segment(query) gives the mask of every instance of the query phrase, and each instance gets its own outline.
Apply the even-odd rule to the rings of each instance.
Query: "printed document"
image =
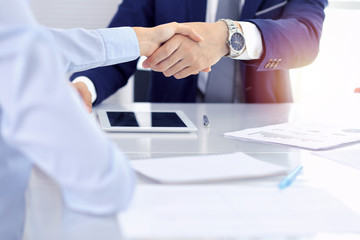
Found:
[[[285,123],[283,124],[271,125],[258,128],[252,128],[234,132],[225,133],[224,135],[227,137],[239,139],[256,141],[270,143],[274,143],[298,147],[313,150],[322,150],[329,149],[360,141],[360,129],[337,129],[297,124]]]

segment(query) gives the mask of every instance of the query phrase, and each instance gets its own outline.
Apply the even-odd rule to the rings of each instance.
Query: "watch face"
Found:
[[[235,33],[231,36],[230,43],[231,47],[236,51],[241,51],[245,45],[245,40],[243,36],[239,33]]]

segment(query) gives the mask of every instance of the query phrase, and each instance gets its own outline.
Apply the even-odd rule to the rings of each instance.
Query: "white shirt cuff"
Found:
[[[75,83],[80,82],[84,83],[87,87],[90,93],[91,93],[92,99],[92,103],[94,103],[96,101],[97,97],[97,95],[95,87],[93,83],[89,78],[84,76],[81,76],[76,78],[71,82]]]
[[[241,25],[245,39],[246,46],[246,50],[238,57],[237,57],[233,59],[242,60],[249,60],[260,59],[261,56],[263,52],[263,47],[261,34],[259,30],[256,26],[256,25],[250,22],[244,22],[240,21],[239,24]]]

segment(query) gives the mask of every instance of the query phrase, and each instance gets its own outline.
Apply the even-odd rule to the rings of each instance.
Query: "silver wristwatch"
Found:
[[[226,43],[228,44],[229,48],[229,52],[228,57],[235,58],[239,56],[245,51],[246,47],[245,39],[242,32],[240,30],[235,24],[233,20],[227,19],[221,19],[219,20],[225,22],[228,27],[229,31],[228,39]]]

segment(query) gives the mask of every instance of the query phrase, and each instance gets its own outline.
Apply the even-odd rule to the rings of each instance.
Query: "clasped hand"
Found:
[[[190,75],[197,74],[201,71],[207,72],[211,70],[210,67],[220,60],[220,58],[227,54],[229,50],[225,44],[227,36],[227,28],[224,22],[208,23],[197,23],[177,24],[178,28],[184,30],[180,32],[173,29],[172,33],[176,32],[176,34],[162,44],[158,45],[160,47],[155,50],[149,55],[147,60],[143,63],[143,67],[152,69],[154,71],[163,72],[166,77],[173,76],[178,79],[184,78]],[[166,28],[169,32],[169,24],[157,26],[160,28]],[[200,34],[202,38],[196,38]]]
[[[173,22],[173,23],[160,25],[152,28],[134,27],[133,29],[137,35],[140,51],[140,55],[148,57],[142,65],[146,68],[150,68],[155,71],[163,72],[166,77],[173,76],[178,79],[186,77],[190,75],[197,74],[201,71],[208,72],[212,69],[210,67],[220,60],[220,58],[227,54],[229,50],[225,44],[227,36],[227,28],[224,22],[208,23],[189,23],[181,24]],[[78,82],[73,85],[80,94],[89,112],[93,111],[92,110],[91,93],[84,83]]]

